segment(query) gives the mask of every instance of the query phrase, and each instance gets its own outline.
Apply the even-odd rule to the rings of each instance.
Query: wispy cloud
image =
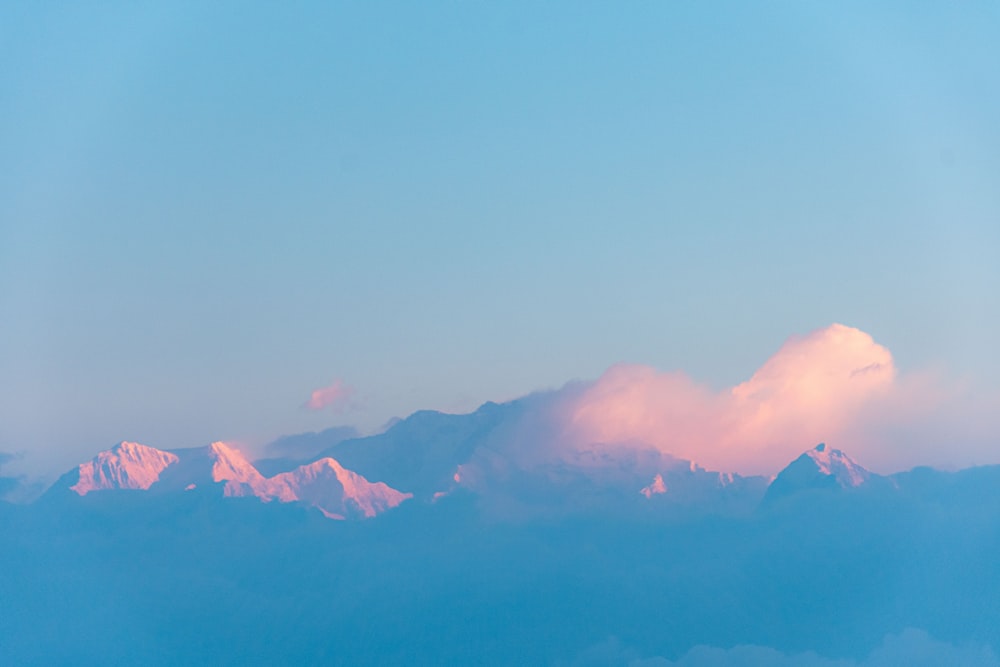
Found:
[[[309,399],[304,405],[305,409],[316,411],[327,409],[337,411],[341,411],[349,406],[354,393],[354,389],[339,379],[327,386],[318,388],[312,391]]]

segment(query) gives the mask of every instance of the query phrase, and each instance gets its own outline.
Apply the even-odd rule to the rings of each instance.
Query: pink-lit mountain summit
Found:
[[[363,477],[344,468],[334,459],[327,457],[270,477],[263,476],[240,451],[222,441],[200,448],[165,451],[132,442],[122,442],[67,474],[56,487],[66,487],[80,496],[107,490],[149,490],[153,492],[193,491],[200,488],[216,489],[222,497],[255,497],[264,502],[300,503],[317,509],[330,518],[343,519],[349,517],[369,518],[398,505],[412,496],[398,491],[380,482],[372,483]]]
[[[808,489],[855,488],[876,477],[842,452],[820,445],[799,456],[769,483],[764,477],[706,470],[699,465],[650,450],[622,450],[609,454],[583,453],[571,460],[529,468],[513,467],[502,459],[475,452],[470,458],[456,458],[447,466],[456,470],[447,484],[423,487],[416,476],[402,479],[404,487],[417,490],[419,503],[431,505],[455,493],[477,498],[484,512],[508,518],[614,512],[683,511],[737,513],[751,512],[765,496],[786,495]],[[58,494],[67,490],[80,497],[107,492],[141,492],[168,499],[171,494],[196,493],[217,498],[256,498],[265,503],[291,503],[314,509],[331,519],[372,518],[414,497],[414,492],[396,489],[383,482],[374,482],[342,465],[334,457],[324,455],[267,477],[237,449],[221,441],[199,448],[166,451],[132,442],[122,442],[67,473],[48,493]],[[406,458],[406,452],[389,448],[390,460],[368,461],[364,468],[392,475],[393,459]],[[440,488],[431,494],[425,493],[429,488]],[[377,439],[372,450],[379,450]]]

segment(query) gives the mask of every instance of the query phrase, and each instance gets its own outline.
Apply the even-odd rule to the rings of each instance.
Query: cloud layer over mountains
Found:
[[[268,477],[329,455],[372,480],[386,480],[395,488],[429,497],[460,485],[483,493],[485,485],[546,482],[553,474],[593,480],[625,474],[637,490],[653,484],[679,461],[720,473],[771,476],[819,441],[847,451],[876,472],[891,472],[919,465],[962,466],[993,461],[977,446],[1000,433],[989,410],[969,407],[968,396],[928,375],[899,373],[889,350],[858,329],[838,324],[790,338],[747,381],[719,391],[698,383],[680,371],[664,372],[640,365],[617,365],[592,382],[572,382],[557,390],[535,393],[502,405],[488,404],[468,416],[419,411],[382,434],[366,438],[346,427],[282,438],[269,445],[259,468]],[[341,401],[350,394],[340,382],[313,393],[317,403]]]
[[[802,335],[792,336],[746,380],[731,387],[709,387],[679,370],[661,370],[638,364],[616,364],[593,381],[572,381],[558,389],[533,393],[504,404],[489,433],[478,433],[484,451],[524,470],[569,461],[579,465],[582,456],[612,458],[640,451],[653,451],[694,462],[709,470],[747,475],[773,475],[798,454],[821,441],[848,451],[876,472],[889,473],[925,464],[953,468],[1000,462],[995,444],[1000,438],[1000,397],[980,394],[942,373],[899,370],[890,351],[863,331],[839,323]],[[350,426],[337,426],[321,432],[283,436],[261,450],[271,461],[262,464],[264,472],[282,472],[282,459],[305,461],[343,441],[359,439],[360,433]],[[354,390],[339,380],[313,391],[303,408],[338,413],[353,406]],[[177,443],[148,441],[151,445],[173,450]],[[225,438],[226,433],[211,433],[212,439]]]
[[[955,404],[896,371],[889,352],[858,330],[836,326],[788,342],[746,382],[721,392],[702,387],[681,375],[622,365],[592,383],[578,382],[465,414],[418,411],[373,437],[338,429],[284,438],[268,449],[271,458],[252,462],[230,443],[167,451],[126,441],[73,468],[36,502],[21,506],[0,503],[0,530],[11,546],[0,550],[0,642],[10,663],[141,664],[599,664],[685,666],[885,667],[889,665],[956,664],[996,667],[997,628],[1000,464],[950,472],[924,467],[886,477],[864,467],[884,449],[880,428],[923,412],[939,420]],[[776,476],[738,474],[756,467]],[[830,445],[798,442],[830,437]]]
[[[918,373],[900,374],[889,350],[858,329],[838,324],[800,336],[793,336],[745,382],[719,391],[698,383],[680,371],[663,372],[641,365],[615,365],[594,382],[571,384],[549,396],[562,449],[589,448],[595,443],[640,443],[681,458],[692,460],[710,469],[749,474],[772,474],[807,445],[824,441],[846,448],[879,470],[903,469],[918,464],[964,465],[985,460],[972,449],[987,436],[1000,434],[995,422],[984,409],[977,418],[966,419],[965,397],[953,386],[943,386],[941,379]],[[957,454],[962,460],[942,460],[944,456],[956,456],[955,450],[944,450],[928,439],[945,431],[952,442],[966,437],[970,450]]]

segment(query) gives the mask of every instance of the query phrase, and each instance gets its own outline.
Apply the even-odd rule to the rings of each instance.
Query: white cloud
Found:
[[[986,405],[970,416],[972,403],[959,384],[930,373],[899,374],[890,351],[858,329],[836,324],[804,335],[792,337],[745,382],[717,392],[679,372],[663,372],[641,365],[617,365],[592,383],[568,385],[554,399],[556,420],[562,423],[561,445],[573,447],[590,446],[596,443],[642,443],[712,469],[753,474],[773,474],[806,449],[822,441],[849,452],[863,463],[885,473],[919,464],[966,465],[970,462],[930,438],[945,435],[952,441],[967,438],[970,447],[1000,433],[995,415]],[[942,462],[944,456],[959,457]]]

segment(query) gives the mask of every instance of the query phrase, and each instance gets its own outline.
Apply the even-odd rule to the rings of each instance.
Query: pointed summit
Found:
[[[860,465],[850,457],[840,450],[828,448],[825,443],[821,443],[813,449],[808,451],[803,455],[811,460],[821,474],[833,477],[840,487],[856,487],[862,485],[871,477],[872,473]]]
[[[68,488],[81,496],[93,491],[119,489],[147,489],[158,480],[164,469],[178,461],[178,457],[174,454],[133,442],[124,441],[108,450],[101,452],[89,462],[79,465],[76,471],[69,474],[75,476],[74,483]]]
[[[765,500],[789,495],[798,491],[809,489],[839,489],[860,487],[878,476],[863,467],[842,451],[830,448],[825,443],[821,443],[814,448],[805,452],[793,461],[775,477],[768,489]]]
[[[344,467],[335,459],[326,457],[270,478],[264,477],[236,447],[226,442],[214,442],[207,446],[164,451],[132,442],[122,442],[65,474],[50,492],[57,495],[68,490],[82,497],[91,491],[124,489],[147,490],[162,497],[181,492],[195,491],[207,497],[255,497],[264,502],[298,503],[318,509],[329,518],[343,519],[371,518],[414,496],[395,489],[382,482],[370,482],[363,476]]]
[[[153,490],[162,493],[184,490],[219,488],[224,496],[241,496],[254,495],[253,488],[264,478],[241,452],[233,446],[224,442],[214,442],[206,446],[171,450],[167,453],[175,457],[176,463],[164,472]]]
[[[225,482],[224,491],[224,496],[238,496],[259,495],[257,491],[264,479],[261,474],[241,452],[225,442],[218,441],[211,444],[206,448],[206,455],[212,462],[211,473],[213,482]]]
[[[330,518],[370,518],[400,504],[405,500],[413,497],[413,493],[403,493],[381,482],[370,482],[361,475],[346,469],[332,457],[326,457],[266,480],[259,486],[257,495],[266,501],[275,498],[283,502],[298,501],[317,508]]]

